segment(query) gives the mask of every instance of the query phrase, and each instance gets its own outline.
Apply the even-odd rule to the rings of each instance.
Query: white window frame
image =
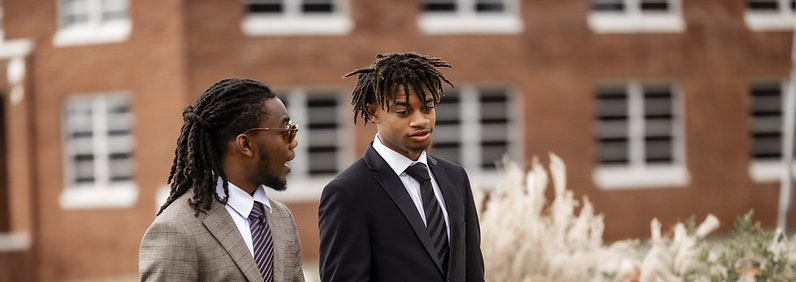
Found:
[[[274,36],[297,35],[345,35],[352,31],[354,24],[350,17],[349,0],[333,0],[335,9],[331,14],[305,14],[301,12],[301,5],[303,0],[282,0],[284,9],[283,12],[271,15],[267,14],[254,14],[246,12],[241,23],[241,28],[244,34],[248,36]],[[244,3],[248,6],[248,1]]]
[[[501,13],[480,13],[474,10],[475,0],[456,0],[456,11],[451,13],[423,12],[418,16],[418,27],[423,33],[430,34],[518,34],[524,30],[524,25],[519,14],[520,9],[518,0],[504,0],[506,11]]]
[[[299,129],[296,139],[299,145],[294,149],[295,158],[287,164],[291,167],[291,173],[288,174],[287,190],[277,193],[269,193],[269,196],[281,201],[290,202],[310,202],[319,200],[323,189],[336,175],[328,175],[318,176],[309,174],[309,130],[308,126],[309,116],[307,105],[308,98],[314,90],[321,92],[337,93],[336,97],[338,101],[337,112],[339,124],[337,138],[338,149],[337,154],[337,166],[340,172],[353,162],[351,147],[354,136],[348,133],[353,132],[353,128],[350,122],[350,109],[347,105],[345,92],[338,89],[304,88],[294,88],[279,93],[287,102],[287,111],[293,122],[298,125]]]
[[[72,155],[73,150],[71,144],[66,136],[69,135],[67,121],[64,117],[62,121],[62,132],[64,179],[64,187],[59,199],[60,204],[63,209],[92,209],[115,208],[129,208],[136,203],[138,195],[138,189],[134,179],[123,182],[111,183],[108,159],[96,156],[109,156],[109,142],[107,134],[98,134],[106,131],[106,100],[110,97],[122,96],[131,99],[132,95],[124,91],[94,95],[76,95],[67,99],[67,103],[78,101],[85,101],[92,104],[92,141],[94,149],[95,163],[94,168],[95,182],[88,184],[80,184],[72,183],[74,176],[73,168],[69,159]],[[131,132],[129,141],[133,149],[135,146],[135,137]],[[130,112],[131,123],[130,128],[132,133],[134,125],[134,115]]]
[[[647,164],[645,160],[645,131],[643,86],[650,82],[631,81],[623,83],[611,83],[619,85],[627,85],[628,106],[628,121],[629,163],[620,165],[604,164],[597,163],[592,175],[593,181],[598,189],[607,190],[618,190],[644,188],[660,188],[665,187],[682,188],[688,185],[690,181],[690,175],[686,166],[684,116],[682,100],[682,92],[676,84],[665,82],[671,86],[672,102],[672,164]]]
[[[128,17],[121,19],[117,19],[109,21],[102,21],[102,10],[100,4],[100,0],[87,0],[89,21],[87,23],[75,24],[68,26],[63,26],[62,21],[62,0],[55,1],[57,14],[56,15],[59,27],[53,38],[53,45],[56,47],[62,47],[101,44],[124,42],[129,38],[132,28],[132,23],[130,19],[130,5],[133,0],[127,0]]]
[[[790,7],[790,0],[776,0],[778,3],[779,11],[757,11],[746,8],[744,16],[744,20],[749,28],[754,31],[783,31],[792,30],[796,24],[796,13]]]
[[[588,23],[592,31],[596,33],[675,33],[684,32],[686,28],[686,24],[681,11],[682,9],[681,0],[667,0],[670,8],[667,12],[642,12],[640,6],[641,0],[621,0],[624,2],[625,10],[620,12],[612,11],[591,11],[588,17]]]
[[[750,176],[753,181],[759,183],[764,183],[777,182],[781,181],[782,173],[785,169],[785,166],[783,160],[776,161],[774,160],[759,160],[751,159],[748,170]],[[782,136],[784,143],[784,138],[785,126],[784,121],[785,105],[784,101],[788,84],[788,81],[781,81],[781,106],[782,118],[780,131],[783,135]],[[796,174],[796,168],[794,168],[791,174]],[[754,139],[749,141],[754,142]]]
[[[506,90],[507,98],[508,120],[506,124],[508,131],[508,150],[507,155],[522,158],[524,154],[521,139],[523,135],[522,119],[518,114],[522,112],[522,103],[520,95],[516,95],[516,91],[512,87],[485,85],[460,85],[455,88],[458,92],[460,117],[459,122],[459,140],[461,140],[460,154],[461,166],[467,171],[471,184],[485,190],[489,190],[504,181],[502,174],[496,169],[485,169],[481,167],[482,162],[481,133],[482,129],[480,111],[480,101],[481,93],[478,89],[499,88]],[[512,161],[522,162],[522,159],[516,159]]]

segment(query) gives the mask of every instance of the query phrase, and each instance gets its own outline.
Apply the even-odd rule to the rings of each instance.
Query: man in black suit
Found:
[[[320,275],[323,282],[392,281],[408,282],[461,281],[484,281],[484,268],[480,245],[480,229],[468,176],[461,166],[426,154],[435,122],[435,106],[440,100],[443,82],[453,86],[436,68],[451,67],[445,61],[412,53],[394,54],[379,54],[371,66],[357,70],[346,76],[359,75],[353,94],[354,115],[377,125],[378,133],[362,157],[328,184],[322,194],[319,209],[320,251]]]

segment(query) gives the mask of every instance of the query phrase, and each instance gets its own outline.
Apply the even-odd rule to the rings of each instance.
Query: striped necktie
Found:
[[[415,163],[404,171],[420,183],[421,194],[426,221],[426,226],[433,244],[437,252],[437,255],[444,270],[447,271],[447,265],[449,253],[447,230],[442,211],[434,193],[426,164],[420,163]]]
[[[265,282],[272,282],[273,278],[273,242],[270,227],[264,214],[263,204],[255,201],[252,211],[248,218],[249,220],[253,246],[253,256],[260,272]]]

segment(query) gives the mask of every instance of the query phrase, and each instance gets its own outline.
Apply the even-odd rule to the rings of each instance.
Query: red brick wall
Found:
[[[155,190],[165,183],[181,121],[180,110],[214,82],[226,77],[251,77],[279,88],[302,87],[334,87],[350,91],[356,80],[341,75],[370,63],[377,52],[412,51],[446,58],[455,68],[443,72],[456,84],[504,84],[514,88],[521,98],[522,138],[526,160],[552,152],[561,156],[568,166],[569,188],[593,201],[598,212],[605,213],[606,239],[648,236],[650,219],[657,216],[666,226],[691,215],[703,217],[710,212],[719,216],[726,231],[734,218],[752,207],[766,226],[774,225],[778,184],[755,184],[749,177],[748,80],[758,77],[784,78],[790,70],[791,32],[751,32],[742,20],[746,1],[682,1],[687,30],[682,33],[626,34],[594,34],[588,26],[589,1],[563,0],[520,0],[524,31],[514,35],[425,35],[417,29],[418,4],[388,0],[350,0],[351,16],[355,23],[352,33],[344,36],[244,36],[240,28],[244,7],[238,2],[202,0],[184,1],[131,1],[132,34],[126,42],[73,47],[53,47],[52,39],[57,27],[55,5],[50,1],[4,1],[5,39],[30,38],[36,45],[28,61],[28,88],[23,105],[7,108],[9,155],[9,183],[16,187],[32,187],[11,198],[12,229],[32,231],[36,272],[42,281],[136,274],[139,238],[155,216]],[[594,84],[610,79],[637,80],[652,78],[672,79],[681,87],[684,108],[686,163],[692,179],[688,187],[606,191],[597,189],[592,182],[596,152],[593,129]],[[131,209],[63,210],[57,200],[64,187],[60,113],[65,99],[71,95],[115,90],[131,90],[135,122],[137,203]],[[317,259],[317,203],[288,203],[297,220],[306,259]],[[356,126],[351,158],[358,158],[375,132],[372,126]]]
[[[154,190],[165,183],[181,121],[180,111],[185,101],[187,78],[185,74],[183,19],[185,1],[131,1],[130,17],[134,25],[129,40],[119,43],[64,47],[54,47],[52,41],[56,25],[55,4],[51,1],[4,3],[6,39],[29,38],[35,42],[29,77],[34,87],[26,93],[26,98],[35,110],[31,115],[34,154],[32,159],[35,176],[35,198],[27,203],[36,213],[34,241],[37,272],[41,280],[76,279],[94,277],[110,277],[137,273],[138,248],[142,234],[155,216]],[[61,111],[64,102],[70,95],[99,93],[118,90],[130,91],[135,123],[133,130],[136,146],[133,154],[136,168],[135,181],[139,189],[138,202],[130,209],[64,210],[59,204],[59,197],[64,188],[64,179]]]

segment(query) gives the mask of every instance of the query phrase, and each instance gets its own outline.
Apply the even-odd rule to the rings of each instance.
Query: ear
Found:
[[[254,156],[254,152],[253,152],[251,143],[248,135],[244,134],[238,134],[232,143],[233,149],[248,157],[252,157]]]
[[[369,119],[375,124],[378,124],[379,122],[379,116],[377,112],[378,108],[378,106],[373,104],[367,104],[366,107],[367,107],[368,115]]]

